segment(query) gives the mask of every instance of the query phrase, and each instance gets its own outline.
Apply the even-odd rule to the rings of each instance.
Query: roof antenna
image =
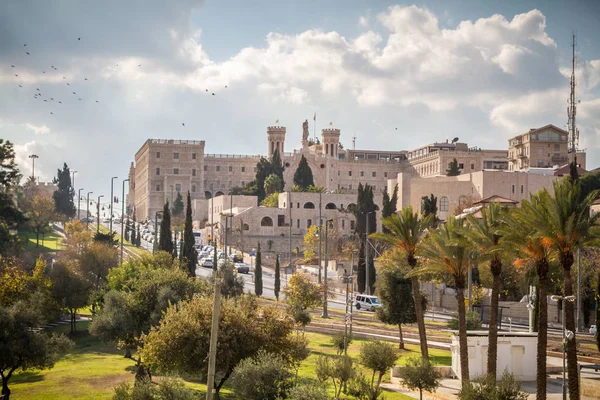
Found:
[[[354,133],[354,136],[352,138],[353,150],[355,150],[356,137]]]
[[[568,101],[569,105],[567,109],[568,119],[569,147],[569,151],[571,154],[572,160],[576,165],[576,155],[579,142],[579,131],[576,126],[576,109],[578,101],[576,99],[576,80],[575,76],[576,58],[575,47],[576,49],[576,35],[573,31],[572,38],[572,72],[570,80],[570,96]]]

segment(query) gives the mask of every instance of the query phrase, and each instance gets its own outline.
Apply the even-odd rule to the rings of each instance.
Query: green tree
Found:
[[[395,364],[397,357],[396,351],[390,344],[379,341],[364,342],[361,346],[359,357],[359,362],[366,368],[372,372],[372,375],[369,386],[370,400],[376,400],[380,392],[380,387],[383,377]]]
[[[386,187],[383,194],[382,205],[382,218],[386,218],[391,216],[396,213],[397,209],[398,193],[398,185],[396,184],[391,198],[388,192]],[[389,233],[385,225],[382,229],[384,233]]]
[[[482,322],[478,313],[479,312],[468,310],[466,314],[466,322],[467,330],[480,330],[482,327]],[[447,323],[448,329],[455,330],[459,330],[459,317],[457,313],[454,313],[451,318]]]
[[[274,277],[274,294],[278,302],[279,299],[280,287],[281,284],[280,279],[280,265],[279,254],[276,258],[275,270]]]
[[[466,286],[466,277],[470,255],[472,250],[464,235],[464,220],[450,216],[445,223],[432,232],[421,244],[421,255],[426,260],[421,268],[421,273],[446,274],[451,276],[457,291],[456,297],[458,305],[459,327],[460,365],[462,386],[465,387],[469,379],[466,315],[464,290]]]
[[[168,200],[164,205],[161,218],[159,238],[158,249],[165,251],[171,254],[173,253],[173,243],[171,227],[171,222],[169,205]]]
[[[255,289],[255,294],[260,297],[263,293],[262,270],[262,263],[261,254],[260,241],[257,247],[255,265],[254,277]]]
[[[268,207],[278,207],[278,199],[279,193],[271,193],[264,198],[260,204],[261,206]]]
[[[301,159],[297,168],[294,174],[293,180],[294,184],[305,190],[310,186],[314,186],[314,183],[312,171],[304,155],[302,155]]]
[[[476,218],[472,215],[468,215],[469,229],[467,231],[467,237],[473,244],[477,248],[480,261],[489,261],[489,266],[493,279],[490,306],[489,335],[489,340],[487,360],[487,374],[495,377],[497,374],[497,346],[499,302],[502,266],[503,247],[500,245],[501,235],[501,223],[500,219],[501,211],[500,203],[493,203],[481,209],[481,218]]]
[[[412,206],[409,206],[402,209],[399,214],[395,214],[382,220],[382,225],[387,228],[390,234],[380,233],[372,234],[373,238],[388,244],[391,247],[397,250],[399,254],[405,257],[406,264],[410,267],[412,273],[410,278],[412,287],[413,303],[417,318],[421,354],[424,359],[428,359],[428,351],[423,309],[418,275],[415,273],[418,266],[417,256],[420,249],[420,245],[426,231],[431,226],[431,217],[421,217],[417,212],[413,212]]]
[[[72,186],[71,177],[71,171],[65,162],[62,170],[58,168],[57,175],[52,182],[57,185],[57,190],[53,193],[53,197],[57,213],[62,214],[64,217],[69,219],[74,217],[76,213],[76,209],[74,202],[75,191]]]
[[[15,156],[14,147],[11,142],[0,138],[0,187],[4,188],[0,192],[0,255],[5,256],[12,252],[16,253],[19,247],[19,237],[14,231],[27,220],[25,216],[15,202],[15,197],[12,192],[20,180],[21,176],[15,162]]]
[[[136,224],[137,226],[136,219],[136,214],[134,210],[132,220],[132,225],[131,236],[130,240],[132,244],[132,245],[137,246],[137,240],[139,233],[139,227],[136,232]]]
[[[266,197],[267,196],[277,193],[279,193],[282,189],[282,182],[281,178],[277,175],[273,173],[268,176],[265,180],[264,187]]]
[[[221,280],[220,287],[221,296],[225,298],[237,298],[243,294],[244,284],[244,280],[242,276],[237,275],[236,269],[233,263],[227,261],[218,265],[219,275]],[[209,279],[211,286],[214,286],[214,273]]]
[[[290,391],[288,395],[288,400],[329,400],[329,397],[325,389],[322,385],[315,382],[309,382],[296,385]]]
[[[76,314],[78,309],[88,305],[92,288],[91,283],[82,276],[80,271],[75,262],[59,259],[52,268],[51,277],[53,283],[52,288],[53,295],[60,307],[68,312],[70,316],[70,334],[76,333]]]
[[[142,246],[141,245],[141,239],[140,226],[138,223],[137,227],[137,231],[135,237],[136,241],[135,245],[138,247]]]
[[[420,400],[422,400],[422,390],[431,391],[435,391],[439,385],[442,376],[437,372],[431,363],[427,360],[415,358],[410,358],[402,369],[400,373],[402,380],[402,385],[412,390],[419,389]]]
[[[437,197],[432,194],[428,197],[424,195],[421,200],[422,210],[422,215],[426,217],[430,215],[432,216],[432,224],[435,228],[439,220],[437,216],[438,209],[437,202]]]
[[[111,400],[138,400],[142,399],[147,400],[197,400],[199,396],[199,392],[186,387],[183,382],[172,379],[161,378],[159,382],[153,382],[149,379],[139,380],[132,386],[125,382],[115,387],[115,393]]]
[[[262,157],[257,164],[256,171],[256,177],[255,181],[256,187],[256,196],[257,194],[259,205],[265,197],[265,181],[269,175],[274,174],[278,176],[281,182],[281,187],[285,187],[285,183],[283,177],[284,167],[278,150],[275,150],[270,160]],[[248,189],[251,190],[253,186]]]
[[[513,375],[509,373],[505,370],[501,379],[497,383],[496,378],[489,376],[482,376],[475,379],[471,382],[458,393],[459,400],[524,400],[528,399],[528,393],[523,391],[521,383],[515,379]]]
[[[39,238],[41,233],[49,232],[50,228],[49,224],[57,219],[54,202],[51,197],[41,194],[35,194],[30,198],[26,199],[24,202],[24,210],[28,219],[28,224],[36,235],[36,247],[39,247]]]
[[[580,194],[581,198],[584,198],[593,191],[600,189],[600,171],[591,171],[584,174],[579,178],[578,182],[581,188],[581,192]]]
[[[342,356],[333,358],[328,356],[318,356],[315,370],[318,380],[323,383],[324,383],[331,379],[334,387],[334,400],[336,400],[340,398],[341,393],[344,383],[346,383],[355,376],[356,372],[352,364],[352,358],[348,356]]]
[[[288,312],[293,316],[295,322],[301,324],[304,328],[311,320],[310,314],[306,310],[312,308],[316,308],[321,306],[323,302],[323,290],[322,286],[312,283],[309,277],[303,274],[297,273],[293,273],[284,292],[286,296]]]
[[[548,244],[539,233],[537,219],[542,208],[542,201],[540,193],[531,196],[529,200],[522,200],[520,208],[514,209],[507,214],[501,216],[502,236],[500,243],[506,253],[518,257],[514,262],[518,267],[523,268],[532,264],[537,274],[538,282],[536,295],[537,325],[538,337],[537,341],[536,376],[536,400],[546,400],[546,390],[547,335],[548,319],[547,298],[547,291],[549,282],[550,262],[551,256]]]
[[[130,241],[131,237],[131,229],[130,225],[131,223],[129,217],[127,217],[127,218],[125,221],[125,225],[124,238],[125,240]]]
[[[456,176],[460,175],[461,172],[459,168],[457,159],[455,158],[449,163],[449,167],[446,171],[446,176]]]
[[[260,351],[257,355],[251,358],[243,359],[235,368],[231,380],[231,384],[237,397],[250,400],[275,400],[286,398],[289,391],[293,385],[292,379],[293,375],[286,360],[278,355]]]
[[[58,359],[72,346],[72,342],[63,335],[54,335],[50,336],[33,330],[34,325],[31,324],[30,315],[24,315],[19,312],[19,307],[5,308],[0,306],[0,341],[1,345],[0,358],[0,375],[2,382],[2,394],[4,399],[9,400],[11,391],[8,384],[14,372],[18,370],[23,371],[34,369],[47,369],[52,368]]]
[[[187,266],[188,275],[194,278],[197,263],[198,255],[195,245],[195,238],[193,234],[192,216],[191,197],[190,193],[188,190],[186,204],[186,213],[184,230],[183,237],[183,242],[182,259]]]
[[[369,251],[369,258],[365,261],[365,236],[375,232],[377,226],[376,221],[375,204],[373,200],[373,188],[368,184],[363,185],[359,182],[358,190],[358,194],[356,206],[352,211],[357,222],[355,232],[360,241],[357,283],[358,287],[358,291],[362,293],[366,291],[366,274],[368,269],[369,276],[370,292],[372,293],[375,285],[376,277],[375,269],[373,259],[373,251]],[[369,220],[369,229],[367,233],[367,217]]]
[[[544,242],[548,244],[554,256],[559,262],[563,271],[563,296],[573,296],[573,285],[571,273],[571,269],[574,263],[576,249],[596,239],[591,233],[600,218],[600,214],[590,215],[591,204],[598,198],[600,191],[594,191],[581,200],[581,190],[578,182],[568,179],[553,182],[554,195],[551,195],[545,187],[539,193],[541,201],[537,216],[535,220],[539,234]],[[567,341],[567,365],[569,376],[573,378],[568,381],[570,398],[578,400],[580,391],[578,375],[579,371],[577,359],[577,339],[573,337],[573,340]],[[565,302],[565,327],[572,332],[576,332],[574,306],[573,302]]]
[[[181,193],[177,190],[177,194],[172,206],[171,213],[174,216],[180,216],[183,212],[184,208],[183,199]]]
[[[219,391],[232,374],[235,367],[241,360],[256,356],[260,350],[280,355],[286,360],[291,360],[290,349],[295,347],[294,323],[274,307],[262,307],[258,299],[252,296],[243,296],[235,302],[231,299],[223,299],[221,306],[218,341],[215,389],[217,399]],[[205,306],[212,301],[212,297],[195,296],[192,300],[168,308],[158,326],[151,329],[144,339],[144,346],[140,350],[141,356],[148,364],[159,372],[176,372],[206,379],[208,362],[197,362],[208,357],[212,315],[212,308]]]
[[[383,307],[376,310],[376,315],[379,320],[387,324],[398,325],[399,333],[399,349],[405,349],[402,328],[402,324],[409,324],[417,321],[416,316],[413,299],[411,283],[410,279],[405,278],[404,274],[399,267],[391,268],[387,267],[381,272],[376,286],[377,293]]]

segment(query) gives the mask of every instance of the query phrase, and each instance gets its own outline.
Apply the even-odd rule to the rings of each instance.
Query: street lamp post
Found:
[[[89,203],[90,205],[89,195],[93,193],[94,192],[89,192],[87,193],[86,210],[86,230],[89,226]]]
[[[155,214],[155,239],[153,245],[153,255],[156,251],[156,250],[158,243],[158,215],[163,213],[161,212],[163,211],[156,211]]]
[[[124,179],[122,183],[122,204],[121,225],[121,233],[120,254],[120,264],[122,267],[123,261],[123,249],[124,223],[125,223],[124,218],[125,204],[124,200],[125,192],[124,194],[125,188],[125,182],[127,182],[131,179],[127,178],[129,179]]]
[[[565,325],[565,310],[567,301],[572,303],[576,300],[576,296],[564,296],[552,295],[551,300],[556,302],[563,301],[562,308],[561,316],[562,322],[562,357],[563,361],[562,382],[562,388],[563,400],[567,399],[566,371],[566,350],[567,340],[570,341],[574,339],[574,334],[571,330],[566,330]]]
[[[371,295],[370,284],[370,279],[369,258],[369,243],[368,239],[369,233],[369,215],[375,213],[375,211],[371,211],[366,213],[366,220],[365,243],[365,287],[367,295]]]
[[[332,219],[327,219],[325,222],[325,255],[324,259],[325,263],[324,268],[324,298],[323,307],[322,318],[329,318],[328,313],[327,303],[328,299],[328,245],[328,231],[329,223],[333,221]]]
[[[173,191],[174,187],[173,185],[169,185],[171,190],[171,205],[173,205],[173,193],[174,195]]]
[[[113,193],[113,185],[114,179],[117,179],[117,177],[112,177],[111,180],[111,191],[110,210],[110,216],[109,229],[109,233],[112,234],[112,230],[113,214],[113,202],[114,198]]]
[[[32,158],[32,175],[34,183],[35,183],[35,159],[39,158],[39,156],[35,154],[32,154],[28,156],[31,160]]]
[[[81,192],[83,189],[84,188],[80,188],[78,191],[78,205],[77,209],[78,215],[78,220],[80,220],[80,204],[81,196]]]
[[[72,172],[72,178],[71,187],[75,188],[75,174],[79,171],[74,170],[70,172]]]
[[[319,256],[318,277],[318,283],[321,284],[322,282],[322,237],[321,239],[322,233],[322,193],[323,192],[319,191]]]
[[[100,195],[98,196],[97,205],[97,233],[100,233],[100,199],[105,196],[104,195]]]

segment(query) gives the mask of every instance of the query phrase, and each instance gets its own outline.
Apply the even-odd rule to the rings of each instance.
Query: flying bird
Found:
[[[208,92],[208,89],[205,89],[206,92]]]
[[[77,93],[75,92],[71,92],[75,95]]]
[[[19,85],[20,88],[22,88],[22,85]]]
[[[98,103],[100,102],[96,100],[96,103]]]
[[[60,102],[59,100],[59,104],[62,104],[61,100]]]
[[[13,68],[15,68],[15,66],[13,65],[10,66]]]
[[[79,98],[80,102],[82,99],[83,98]]]
[[[396,130],[398,130],[397,126],[395,129]]]
[[[63,79],[65,79],[67,78],[63,76]]]
[[[50,112],[51,115],[53,115],[53,112]]]
[[[228,88],[227,84],[226,86],[225,84],[225,88]]]
[[[44,74],[47,72],[43,71]]]
[[[51,101],[54,101],[53,97],[52,99],[51,97]]]
[[[69,82],[68,84],[67,82],[67,86],[70,86]]]
[[[28,55],[30,55],[30,53],[28,52],[25,53]]]
[[[40,89],[38,88],[35,89],[38,91],[40,91]]]
[[[85,78],[83,79],[87,81],[89,79]]]
[[[82,38],[78,37],[78,41],[82,40],[80,39]]]
[[[45,100],[44,98],[44,102],[47,102],[46,98]]]
[[[185,127],[185,123],[181,123],[183,124],[181,125]]]
[[[213,91],[212,95],[215,96],[215,93]]]
[[[138,67],[141,67],[142,64],[139,64]]]
[[[18,74],[15,74],[16,77],[18,77]]]
[[[28,45],[26,44],[24,44],[24,47]]]

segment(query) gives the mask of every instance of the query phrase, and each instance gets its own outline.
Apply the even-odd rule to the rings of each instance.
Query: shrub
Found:
[[[148,379],[147,380],[137,381],[133,387],[127,383],[123,383],[115,388],[115,393],[112,400],[136,400],[140,399],[149,400],[194,400],[198,398],[199,393],[191,389],[185,387],[182,382],[171,379],[164,379],[157,383],[154,383]]]
[[[521,383],[515,380],[514,376],[505,370],[501,379],[498,383],[493,376],[484,377],[480,377],[473,380],[457,394],[460,400],[527,400],[528,394],[522,391]]]
[[[244,359],[235,367],[232,378],[232,386],[237,397],[242,399],[255,400],[275,400],[279,398],[285,398],[292,385],[292,380],[293,374],[291,373],[287,362],[279,356],[261,351],[256,357]]]
[[[294,386],[290,391],[287,398],[289,400],[329,400],[329,397],[324,387],[320,384],[316,382],[310,382]]]
[[[336,349],[338,355],[339,355],[343,354],[344,350],[345,341],[346,335],[343,333],[335,333],[331,338],[331,343],[333,344]],[[348,334],[347,339],[347,345],[349,346],[352,341],[352,336]]]
[[[478,330],[482,328],[482,323],[480,317],[478,313],[474,311],[467,311],[466,316],[467,330]],[[458,314],[454,314],[448,322],[448,328],[454,330],[459,330],[458,323]]]
[[[342,356],[333,360],[331,357],[321,356],[317,359],[316,374],[320,382],[325,382],[330,379],[331,379],[334,386],[334,399],[339,399],[344,382],[347,382],[354,377],[355,373],[352,363],[352,359],[348,356]]]
[[[361,346],[359,358],[361,364],[372,371],[373,379],[377,374],[377,380],[371,379],[370,383],[367,382],[369,386],[369,398],[376,399],[380,390],[380,385],[383,377],[395,364],[397,357],[396,349],[390,344],[378,341],[366,342]],[[364,393],[364,382],[358,380],[357,384]]]
[[[420,399],[422,399],[422,390],[435,391],[439,385],[440,375],[428,360],[412,358],[407,361],[407,362],[404,368],[401,369],[401,377],[403,380],[402,385],[412,390],[419,389]]]

